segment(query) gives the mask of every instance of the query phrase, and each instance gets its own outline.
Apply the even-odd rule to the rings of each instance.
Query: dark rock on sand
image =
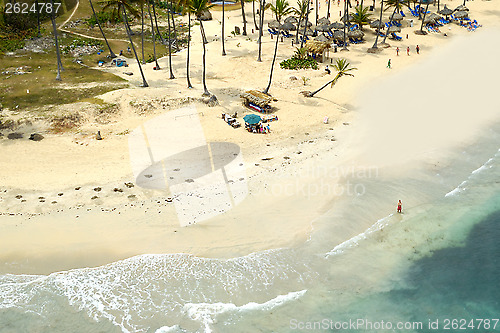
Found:
[[[17,199],[21,199],[22,197],[22,195],[16,195],[15,198]]]
[[[125,183],[123,184],[128,188],[133,188],[134,186],[134,184],[130,182]]]
[[[12,140],[19,139],[23,138],[23,134],[21,133],[16,132],[8,134],[8,139]]]
[[[36,141],[40,141],[44,139],[44,136],[38,133],[34,133],[30,135],[29,140]]]
[[[94,200],[100,198],[98,196],[95,196],[91,197],[91,200]]]
[[[114,188],[113,191],[116,192],[123,192],[123,189],[119,188]]]
[[[101,187],[97,187],[93,189],[94,191],[99,192],[103,189]]]

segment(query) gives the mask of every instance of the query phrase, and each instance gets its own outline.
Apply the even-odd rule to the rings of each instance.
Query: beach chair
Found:
[[[400,13],[402,17],[406,17],[406,16],[403,11],[400,11]]]

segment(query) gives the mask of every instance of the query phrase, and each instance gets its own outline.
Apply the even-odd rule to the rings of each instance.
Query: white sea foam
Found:
[[[232,303],[196,303],[198,304],[189,303],[184,306],[183,310],[186,315],[193,320],[199,321],[204,325],[205,333],[210,333],[212,330],[211,325],[216,322],[216,316],[223,313],[232,312],[259,311],[269,311],[284,304],[289,301],[297,300],[305,294],[307,290],[300,290],[302,291],[291,292],[285,295],[280,295],[264,303],[259,303],[251,302],[241,306],[237,306]]]
[[[179,325],[175,325],[173,326],[164,326],[156,330],[155,333],[171,333],[186,332],[180,328]]]
[[[371,234],[382,229],[389,224],[389,220],[394,214],[389,215],[380,219],[369,228],[364,231],[364,232],[359,234],[344,242],[336,246],[324,256],[327,258],[333,255],[341,254],[346,250],[357,246],[361,240],[365,239]]]

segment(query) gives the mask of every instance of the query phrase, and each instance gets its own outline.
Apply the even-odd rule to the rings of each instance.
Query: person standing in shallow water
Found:
[[[402,213],[402,203],[400,199],[397,205],[397,211],[398,213]]]

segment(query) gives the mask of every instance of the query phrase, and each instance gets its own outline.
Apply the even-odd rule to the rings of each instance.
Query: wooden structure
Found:
[[[259,91],[255,90],[249,90],[239,96],[243,99],[244,105],[256,111],[261,112],[268,112],[271,110],[271,106],[269,104],[273,99],[272,97]]]
[[[310,40],[306,42],[305,47],[306,48],[308,53],[313,54],[314,58],[319,62],[323,62],[327,57],[327,50],[328,52],[331,46],[329,42],[323,42],[311,40]]]

